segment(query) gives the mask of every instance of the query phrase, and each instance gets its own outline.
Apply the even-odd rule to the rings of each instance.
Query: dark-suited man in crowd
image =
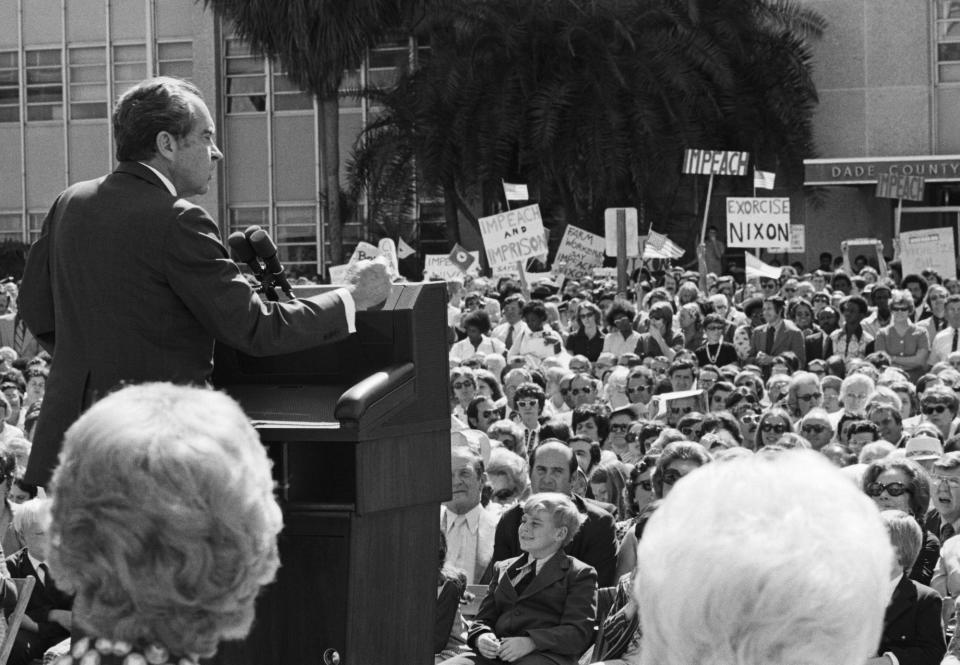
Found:
[[[349,288],[284,303],[265,302],[252,289],[223,246],[217,225],[204,209],[184,199],[205,192],[222,155],[215,142],[215,126],[196,86],[178,79],[163,77],[142,81],[120,97],[112,118],[119,167],[106,177],[72,185],[57,198],[44,222],[41,237],[30,251],[21,289],[20,310],[33,335],[54,357],[26,478],[29,483],[46,484],[56,463],[64,431],[89,406],[121,382],[166,381],[197,384],[205,383],[211,374],[214,339],[256,356],[291,352],[341,339],[353,331],[354,312],[381,303],[390,289],[384,263],[360,265]]]
[[[593,567],[597,571],[599,587],[612,586],[616,581],[616,557],[617,543],[613,516],[592,502],[572,493],[571,482],[579,464],[571,448],[556,440],[547,440],[536,449],[532,460],[530,474],[532,493],[557,492],[570,496],[584,519],[580,529],[572,541],[563,548],[566,553]],[[523,513],[521,506],[517,505],[504,513],[499,522],[496,531],[493,558],[494,563],[522,554],[518,532]]]
[[[763,299],[762,312],[765,323],[755,328],[751,335],[751,357],[767,374],[774,357],[786,351],[792,351],[798,358],[800,367],[806,367],[805,345],[803,335],[797,326],[790,321],[784,319],[785,307],[785,301],[779,296],[770,296]]]

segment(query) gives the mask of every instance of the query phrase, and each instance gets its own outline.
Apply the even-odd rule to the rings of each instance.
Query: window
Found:
[[[369,51],[368,62],[368,84],[373,87],[388,88],[395,84],[402,70],[407,68],[410,58],[410,49],[406,36],[387,41]]]
[[[269,228],[268,210],[266,206],[251,206],[249,207],[231,207],[228,211],[228,224],[227,235],[231,234],[236,231],[243,231],[248,227],[252,225],[257,225],[263,228]]]
[[[157,55],[158,67],[158,74],[162,76],[171,76],[189,80],[193,77],[193,60],[192,41],[178,41],[174,42],[159,43]]]
[[[38,121],[61,120],[63,116],[63,85],[61,61],[61,51],[57,49],[25,50],[27,113],[27,121]]]
[[[0,213],[0,242],[9,241],[22,241],[23,236],[22,223],[22,216],[18,213]]]
[[[28,215],[28,241],[31,243],[35,242],[39,237],[42,229],[43,223],[47,213],[45,212],[30,212]]]
[[[278,255],[290,277],[313,276],[317,274],[317,230],[316,211],[313,205],[293,205],[277,207],[275,242],[278,247]]]
[[[147,77],[147,70],[146,49],[144,44],[113,45],[113,76],[115,95],[117,97],[131,87]]]
[[[937,4],[936,30],[937,40],[937,83],[960,83],[960,3],[950,0],[938,0]]]
[[[69,86],[70,120],[101,118],[106,118],[108,113],[106,71],[106,47],[78,47],[69,49]]]
[[[226,110],[228,114],[263,112],[266,108],[266,82],[265,63],[261,57],[251,54],[249,47],[238,38],[227,38],[226,43]]]
[[[7,122],[18,122],[20,118],[19,109],[19,55],[17,51],[0,52],[0,123]]]
[[[311,95],[298,88],[296,84],[289,80],[276,64],[273,76],[273,110],[278,111],[305,110],[313,111],[313,100]]]

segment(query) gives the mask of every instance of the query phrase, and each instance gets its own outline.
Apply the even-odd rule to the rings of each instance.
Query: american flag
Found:
[[[678,259],[683,256],[685,252],[682,248],[672,241],[666,236],[651,229],[648,234],[645,245],[643,254],[643,258]]]

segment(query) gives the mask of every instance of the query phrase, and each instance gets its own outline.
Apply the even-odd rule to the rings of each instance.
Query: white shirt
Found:
[[[447,541],[448,548],[445,563],[450,566],[458,569],[466,574],[468,584],[475,584],[474,578],[479,544],[479,525],[480,513],[483,509],[481,503],[463,515],[458,515],[448,510],[445,506],[441,507],[441,527],[444,531]]]
[[[527,328],[518,335],[515,330],[514,335],[514,342],[508,354],[509,357],[524,356],[530,359],[541,360],[559,355],[554,344],[546,341],[543,336],[553,332],[548,323],[543,325],[543,330],[536,332],[532,332]]]
[[[334,291],[340,299],[344,306],[345,316],[347,322],[348,332],[352,334],[356,332],[356,304],[349,289],[342,288]],[[147,168],[157,176],[172,196],[179,198],[178,192],[172,182],[163,174],[155,168],[144,162],[137,162],[141,165]]]
[[[471,358],[477,354],[503,354],[506,350],[504,344],[498,339],[486,336],[482,336],[480,344],[475,348],[468,338],[456,342],[451,348],[449,355],[451,361],[460,362]]]
[[[632,331],[628,337],[624,338],[621,332],[617,330],[609,333],[605,336],[602,351],[613,353],[618,360],[621,355],[628,353],[635,353],[640,337],[638,332]]]
[[[927,362],[931,366],[941,361],[945,361],[952,351],[954,331],[957,330],[952,327],[948,326],[936,334],[931,344],[931,351]],[[960,344],[957,348],[960,349]]]
[[[491,336],[506,344],[506,340],[508,336],[511,325],[513,326],[513,336],[511,343],[515,342],[521,333],[528,330],[528,329],[524,321],[520,321],[514,324],[505,321],[492,329]]]

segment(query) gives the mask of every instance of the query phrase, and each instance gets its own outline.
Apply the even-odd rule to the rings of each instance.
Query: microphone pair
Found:
[[[237,231],[229,235],[228,240],[232,259],[237,262],[246,264],[257,278],[263,283],[265,279],[277,283],[289,298],[293,297],[291,288],[285,276],[283,267],[277,254],[277,246],[270,236],[258,225],[251,225],[242,232]]]

